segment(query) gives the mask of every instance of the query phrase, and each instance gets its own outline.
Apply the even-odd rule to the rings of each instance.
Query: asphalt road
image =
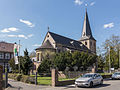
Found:
[[[13,80],[9,80],[9,82],[11,86],[12,87],[10,87],[4,90],[67,90],[65,89],[70,90],[120,90],[120,80],[105,80],[103,84],[103,85],[94,86],[93,88],[75,88],[75,85],[71,85],[60,87],[54,87],[54,88],[50,86],[45,86],[37,85],[36,87],[36,85],[21,83],[23,82],[18,82]]]

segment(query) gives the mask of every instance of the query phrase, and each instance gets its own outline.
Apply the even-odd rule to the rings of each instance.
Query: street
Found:
[[[75,88],[75,85],[62,86],[58,87],[45,86],[41,85],[37,85],[37,86],[32,84],[28,84],[21,82],[16,81],[9,79],[9,82],[11,86],[4,90],[67,90],[65,89],[70,90],[120,90],[120,80],[105,80],[103,85],[94,86],[93,88],[84,88],[78,87],[80,88]]]

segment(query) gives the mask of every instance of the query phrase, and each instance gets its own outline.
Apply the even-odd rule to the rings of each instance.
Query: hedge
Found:
[[[35,82],[35,78],[33,77],[20,74],[8,74],[8,78],[15,79],[13,80],[21,81],[27,83],[34,84]]]

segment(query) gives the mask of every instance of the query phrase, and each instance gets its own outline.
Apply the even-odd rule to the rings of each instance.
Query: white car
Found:
[[[81,77],[75,80],[75,85],[76,87],[81,86],[89,87],[93,87],[94,85],[103,84],[103,79],[101,75],[97,73],[89,73],[85,74]]]
[[[116,73],[112,74],[112,79],[120,79],[120,72],[114,72]]]

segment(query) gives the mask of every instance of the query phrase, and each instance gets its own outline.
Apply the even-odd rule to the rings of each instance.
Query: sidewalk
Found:
[[[37,85],[29,84],[17,81],[10,79],[8,80],[9,86],[9,87],[4,90],[48,90],[49,89],[50,90],[51,87],[51,90],[52,90],[52,87],[51,86],[47,86]]]

